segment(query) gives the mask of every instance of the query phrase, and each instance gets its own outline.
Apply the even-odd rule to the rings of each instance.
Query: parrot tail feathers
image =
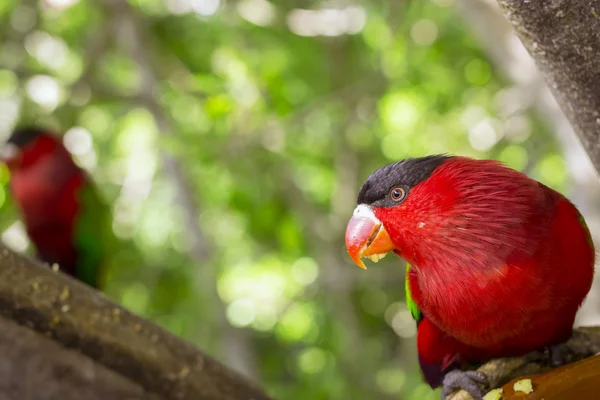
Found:
[[[442,385],[443,379],[445,373],[441,365],[425,364],[422,360],[420,356],[419,358],[420,368],[424,377],[425,381],[429,384],[432,389],[434,389]]]
[[[461,367],[461,363],[459,359],[454,357],[450,358],[446,358],[442,364],[428,364],[424,362],[420,356],[419,359],[419,365],[425,380],[430,386],[433,389],[442,386],[443,380],[445,375],[450,371]]]

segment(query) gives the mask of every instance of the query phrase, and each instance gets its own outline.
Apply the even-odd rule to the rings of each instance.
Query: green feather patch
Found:
[[[409,263],[406,264],[405,287],[406,303],[409,310],[414,320],[418,322],[422,319],[422,315],[417,305],[414,301],[411,294],[409,281],[410,267],[411,267]]]
[[[76,265],[76,274],[78,279],[94,287],[102,289],[103,283],[103,264],[109,250],[112,231],[110,209],[103,201],[93,185],[88,183],[80,187],[79,196],[79,210],[76,222],[74,236],[75,246],[78,253],[78,257]]]
[[[587,233],[588,242],[592,248],[593,247],[594,247],[593,239],[588,226],[582,214],[577,210],[578,214],[578,218],[581,225],[583,226]]]

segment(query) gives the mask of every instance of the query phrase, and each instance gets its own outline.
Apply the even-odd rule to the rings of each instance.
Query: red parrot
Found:
[[[61,270],[94,287],[101,288],[103,281],[103,263],[111,235],[109,208],[101,199],[86,172],[76,165],[60,138],[47,130],[39,128],[23,128],[15,131],[0,152],[0,158],[7,166],[11,174],[10,187],[15,201],[22,215],[28,236],[35,246],[39,260],[51,264],[57,263]]]
[[[493,358],[522,355],[547,348],[554,364],[560,363],[560,345],[570,338],[576,313],[591,287],[594,272],[595,250],[590,233],[582,216],[571,202],[558,192],[498,162],[445,155],[435,155],[403,160],[380,168],[367,179],[358,195],[357,206],[346,230],[346,247],[354,262],[365,269],[362,256],[376,261],[391,251],[407,261],[406,284],[407,305],[417,323],[417,347],[422,372],[432,388],[443,386],[442,398],[457,388],[464,388],[475,398],[482,398],[488,381],[482,372],[461,370],[469,363],[481,363]]]

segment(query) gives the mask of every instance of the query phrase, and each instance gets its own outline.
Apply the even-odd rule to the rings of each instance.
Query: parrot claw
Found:
[[[525,362],[541,362],[549,364],[553,368],[559,367],[566,364],[570,362],[570,355],[568,349],[565,344],[559,344],[546,347],[543,351],[535,351],[530,353],[525,356]]]
[[[550,365],[555,368],[555,367],[559,367],[563,365],[568,363],[568,350],[565,344],[560,344],[558,345],[549,346],[548,350],[549,352],[549,357]]]
[[[549,359],[548,354],[547,354],[543,351],[534,351],[530,353],[529,353],[524,356],[525,363],[532,363],[545,362]]]
[[[486,388],[489,384],[487,376],[483,372],[477,371],[470,371],[454,370],[447,373],[444,377],[441,395],[441,400],[445,400],[452,392],[462,389],[469,393],[475,400],[481,400],[485,393],[481,386]]]

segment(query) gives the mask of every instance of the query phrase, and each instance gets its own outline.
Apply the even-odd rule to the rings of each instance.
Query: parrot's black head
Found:
[[[8,138],[7,143],[15,145],[20,148],[24,147],[28,144],[33,142],[39,137],[43,135],[48,134],[48,131],[38,127],[26,126],[15,129],[10,137]]]
[[[386,165],[373,173],[366,181],[360,190],[357,200],[357,204],[364,204],[382,207],[391,207],[399,204],[398,200],[393,200],[389,195],[391,190],[398,187],[406,196],[411,188],[423,181],[429,178],[435,169],[453,156],[443,154],[441,155],[433,155],[417,158],[410,158]]]
[[[0,160],[7,165],[12,172],[23,168],[32,166],[38,161],[53,153],[58,149],[62,148],[62,142],[60,137],[55,135],[49,130],[36,127],[20,127],[15,129],[4,145],[0,149]]]

